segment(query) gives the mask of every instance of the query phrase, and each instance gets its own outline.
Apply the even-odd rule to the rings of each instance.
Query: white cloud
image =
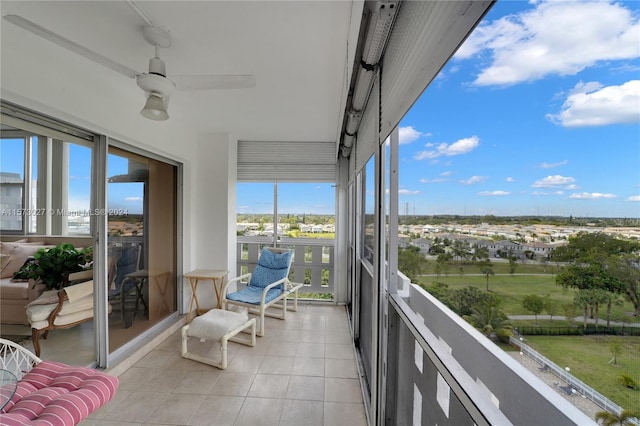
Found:
[[[618,86],[610,86],[604,87],[600,84],[595,82],[587,83],[578,83],[569,95],[563,104],[560,112],[556,114],[547,114],[547,118],[556,124],[566,127],[601,126],[618,123],[640,123],[640,80],[632,80]]]
[[[630,202],[640,202],[640,195],[635,195],[637,196],[632,196],[628,197],[625,201]]]
[[[416,195],[420,193],[420,191],[416,190],[399,189],[398,192],[399,195]]]
[[[448,176],[452,176],[450,175],[455,174],[451,171],[446,171],[441,173],[440,172],[440,176],[446,177]]]
[[[134,196],[132,197],[126,197],[125,196],[124,201],[131,202],[136,202],[143,201],[143,197],[138,197]]]
[[[454,156],[469,153],[479,145],[479,138],[476,136],[472,136],[468,138],[461,139],[451,144],[443,143],[437,145],[429,143],[425,145],[428,148],[434,148],[434,149],[422,151],[416,154],[414,158],[418,160],[436,158],[442,156]]]
[[[572,185],[576,180],[572,177],[566,177],[559,175],[555,175],[551,176],[548,176],[542,179],[535,182],[531,187],[538,188],[553,188],[561,186],[568,186]]]
[[[565,160],[560,162],[554,163],[550,163],[544,162],[538,167],[545,169],[553,168],[562,166],[567,164],[569,160]]]
[[[574,199],[608,199],[615,198],[617,197],[613,194],[597,193],[588,193],[584,192],[586,193],[575,193],[570,195],[569,198]]]
[[[559,195],[564,195],[564,191],[560,190],[557,191],[552,192],[536,191],[532,192],[532,195],[537,196]]]
[[[494,85],[510,85],[522,82],[538,80],[548,75],[573,75],[601,61],[634,59],[640,56],[640,23],[636,15],[619,3],[600,1],[579,2],[571,1],[542,1],[534,4],[534,8],[517,14],[512,14],[479,26],[472,34],[456,54],[456,59],[467,59],[488,52],[492,58],[489,66],[481,71],[474,83],[479,86]]]
[[[414,127],[411,126],[399,127],[399,144],[407,144],[413,142],[421,137],[426,136],[430,136],[430,133],[424,133],[417,131]]]
[[[507,180],[505,181],[511,183],[515,182],[515,179],[512,177],[508,177],[504,180]]]
[[[445,178],[436,178],[432,179],[422,178],[421,180],[420,178],[420,183],[441,183],[446,182],[449,180]]]
[[[499,190],[495,190],[497,191],[482,191],[478,193],[478,195],[485,196],[505,196],[510,194],[510,192]]]
[[[466,185],[469,185],[483,182],[487,179],[486,176],[473,176],[468,179],[464,180],[460,180],[459,182]]]

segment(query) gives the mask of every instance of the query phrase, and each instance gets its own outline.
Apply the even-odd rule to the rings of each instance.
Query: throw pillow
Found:
[[[39,297],[26,305],[25,308],[36,305],[45,305],[58,303],[59,299],[58,294],[59,290],[49,290],[43,292]]]
[[[6,246],[13,246],[13,250],[11,252],[11,259],[3,269],[0,275],[0,278],[12,278],[14,273],[18,271],[29,257],[32,257],[41,247],[48,248],[52,246],[44,246],[36,244],[26,243],[11,243],[9,244],[3,244],[3,253],[5,253]]]
[[[0,254],[0,270],[3,270],[5,267],[9,262],[11,258],[11,255],[9,254]]]

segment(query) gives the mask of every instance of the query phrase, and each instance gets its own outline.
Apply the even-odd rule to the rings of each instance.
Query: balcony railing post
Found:
[[[334,294],[334,240],[322,239],[307,239],[287,238],[283,237],[278,242],[278,247],[289,248],[293,250],[294,256],[291,268],[293,281],[305,283],[301,293]],[[237,272],[240,276],[243,267],[247,268],[250,273],[257,263],[260,250],[271,240],[264,237],[250,237],[238,236],[237,241],[238,248],[237,263]],[[307,261],[306,256],[307,250],[311,250],[311,259]],[[326,274],[328,281],[323,284],[323,278]]]

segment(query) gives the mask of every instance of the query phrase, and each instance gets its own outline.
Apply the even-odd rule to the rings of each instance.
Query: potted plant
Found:
[[[51,248],[41,248],[36,252],[31,260],[27,262],[14,274],[14,278],[21,279],[34,279],[36,284],[40,283],[44,284],[46,290],[59,289],[63,288],[68,282],[68,277],[70,273],[78,272],[90,268],[93,260],[92,246],[84,249],[76,249],[71,243],[63,243]]]

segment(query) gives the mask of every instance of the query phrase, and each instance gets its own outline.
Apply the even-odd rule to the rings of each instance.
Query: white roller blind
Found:
[[[492,5],[493,1],[404,1],[401,5],[383,57],[381,76],[381,124],[380,135],[382,139],[386,138],[449,59],[451,52],[455,52]]]
[[[237,180],[241,182],[335,182],[337,160],[335,142],[290,142],[244,141],[238,141],[238,154]]]

